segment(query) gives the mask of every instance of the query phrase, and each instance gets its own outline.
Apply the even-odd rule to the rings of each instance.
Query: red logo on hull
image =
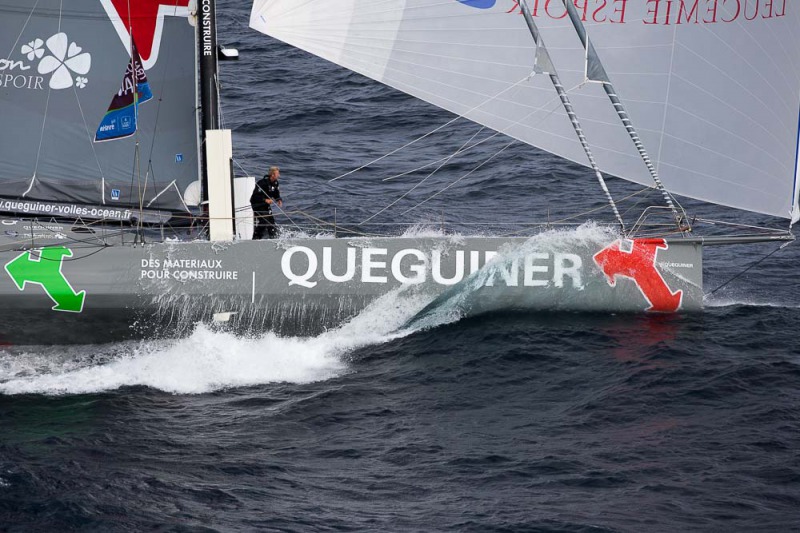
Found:
[[[632,279],[650,305],[647,311],[669,313],[677,311],[681,306],[683,291],[679,290],[673,293],[656,267],[656,257],[658,249],[668,249],[668,245],[664,239],[639,239],[630,241],[630,251],[621,250],[621,240],[616,241],[601,251],[594,255],[594,260],[604,273],[610,286],[615,286],[618,276]]]
[[[188,16],[188,10],[189,0],[101,0],[103,6],[114,24],[119,35],[128,50],[130,49],[130,38],[133,38],[145,68],[150,68],[155,64],[158,55],[165,16]]]

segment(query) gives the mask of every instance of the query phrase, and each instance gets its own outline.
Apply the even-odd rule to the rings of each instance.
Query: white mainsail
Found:
[[[598,2],[572,0],[582,17],[586,30],[653,161],[666,188],[674,193],[722,205],[798,220],[800,216],[798,205],[798,122],[800,107],[800,3],[783,0],[618,0]],[[533,75],[536,47],[515,0],[255,0],[249,23],[254,29],[523,141],[585,165],[585,154],[547,76]],[[653,181],[600,84],[586,82],[585,52],[561,0],[527,0],[562,82],[568,90],[600,167],[606,172],[651,187]]]

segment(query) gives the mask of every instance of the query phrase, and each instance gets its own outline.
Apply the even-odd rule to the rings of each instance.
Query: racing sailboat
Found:
[[[702,248],[709,244],[792,240],[789,231],[706,238],[696,236],[674,194],[794,221],[799,218],[797,160],[800,59],[787,51],[797,49],[800,10],[781,0],[752,7],[700,2],[607,2],[600,6],[573,0],[361,0],[325,1],[255,0],[249,24],[254,29],[522,141],[590,167],[618,222],[614,229],[590,240],[561,235],[553,239],[455,236],[288,237],[273,241],[248,241],[235,190],[252,190],[252,178],[233,178],[231,132],[220,128],[214,0],[76,0],[66,5],[56,0],[0,0],[0,39],[8,53],[0,62],[0,115],[10,127],[0,129],[0,264],[0,302],[6,311],[0,341],[11,343],[87,343],[184,332],[199,320],[222,320],[240,331],[308,331],[341,323],[389,291],[406,290],[440,301],[457,295],[464,313],[504,308],[661,312],[693,311],[703,307]],[[605,185],[607,174],[657,189],[673,227],[661,234],[644,231],[640,223],[626,225]],[[115,126],[135,133],[98,143],[98,128]],[[144,97],[144,74],[153,98]]]

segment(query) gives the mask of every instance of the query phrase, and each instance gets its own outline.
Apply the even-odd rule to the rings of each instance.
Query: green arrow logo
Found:
[[[72,312],[78,313],[82,312],[86,290],[76,293],[61,271],[63,258],[73,256],[72,251],[64,247],[50,247],[23,253],[5,265],[5,269],[20,291],[24,291],[27,283],[40,285],[56,305],[51,309],[55,311]]]

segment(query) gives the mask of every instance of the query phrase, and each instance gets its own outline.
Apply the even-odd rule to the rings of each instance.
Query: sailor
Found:
[[[278,229],[272,211],[272,205],[276,202],[279,208],[283,207],[279,186],[280,168],[275,166],[269,168],[268,173],[260,180],[256,184],[250,200],[256,222],[253,237],[254,240],[263,239],[265,231],[270,239],[278,237]]]

